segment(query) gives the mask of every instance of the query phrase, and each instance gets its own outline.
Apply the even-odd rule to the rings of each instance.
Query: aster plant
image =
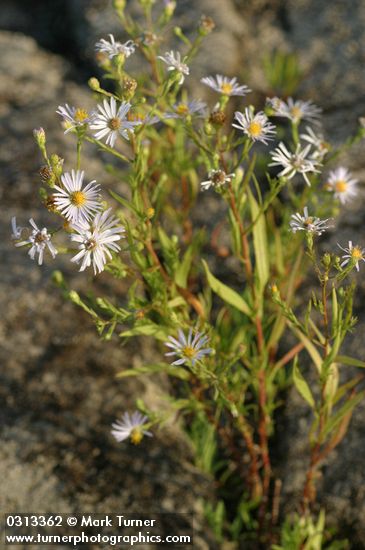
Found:
[[[102,339],[115,341],[147,336],[155,340],[160,361],[122,371],[119,377],[162,373],[174,380],[169,397],[171,412],[151,410],[138,398],[140,412],[126,413],[111,427],[116,444],[141,443],[147,458],[149,445],[158,445],[158,431],[165,421],[182,422],[196,452],[196,464],[208,474],[216,491],[216,500],[202,505],[219,542],[256,543],[263,548],[305,548],[314,529],[319,549],[327,538],[324,509],[317,518],[316,481],[325,459],[345,437],[354,409],[365,395],[358,385],[362,378],[355,373],[351,380],[342,373],[349,366],[365,368],[364,358],[343,355],[343,341],[356,323],[353,311],[356,272],[364,269],[365,243],[332,246],[331,233],[343,244],[337,213],[356,197],[358,181],[336,161],[345,148],[364,138],[364,126],[341,147],[328,143],[320,126],[321,109],[308,100],[269,97],[264,105],[252,105],[256,98],[239,75],[201,75],[200,98],[205,93],[214,100],[205,103],[182,87],[202,41],[215,27],[208,17],[201,18],[195,39],[188,38],[179,27],[173,30],[181,43],[179,50],[159,51],[166,38],[176,3],[141,2],[146,21],[134,21],[125,11],[125,2],[114,0],[124,40],[100,38],[96,45],[97,59],[107,78],[89,80],[95,104],[89,115],[83,106],[72,107],[67,103],[57,109],[69,140],[74,140],[75,156],[51,155],[43,128],[33,131],[43,159],[40,171],[41,198],[54,222],[41,229],[31,218],[31,231],[11,221],[12,239],[16,247],[27,248],[31,259],[57,266],[56,253],[68,255],[75,268],[103,279],[102,289],[113,279],[125,279],[129,284],[128,296],[115,298],[75,292],[58,270],[53,277],[73,303],[89,313]],[[297,515],[280,521],[282,472],[274,472],[272,462],[276,441],[276,413],[292,386],[300,393],[313,419],[305,463],[305,481],[296,506]],[[103,156],[112,185],[96,184],[83,152],[86,143]],[[144,57],[149,67],[147,74],[129,74],[130,55]],[[303,286],[304,274],[312,272],[317,280],[308,296]],[[155,434],[154,441],[142,436]]]

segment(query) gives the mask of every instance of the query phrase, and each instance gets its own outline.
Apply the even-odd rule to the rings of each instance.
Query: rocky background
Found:
[[[23,250],[14,249],[9,238],[10,217],[15,214],[23,225],[32,215],[39,224],[48,222],[37,196],[37,172],[40,160],[32,136],[32,129],[44,125],[52,150],[73,161],[69,140],[63,136],[55,110],[60,103],[89,105],[90,96],[84,82],[95,73],[92,48],[97,39],[111,32],[123,37],[107,0],[33,0],[8,0],[0,4],[0,133],[1,261],[0,265],[1,417],[0,477],[2,481],[0,509],[7,512],[130,511],[195,511],[195,548],[214,549],[214,543],[203,521],[199,497],[213,498],[210,481],[192,466],[192,450],[176,423],[160,433],[145,446],[118,445],[109,435],[110,423],[140,396],[152,407],[166,406],[161,395],[167,382],[163,379],[117,381],[115,374],[125,367],[138,364],[155,353],[147,341],[120,346],[117,340],[101,344],[88,317],[67,303],[49,281],[53,267],[65,269],[79,289],[86,283],[86,275],[75,275],[62,258],[39,270]],[[300,93],[323,107],[325,132],[331,141],[338,142],[356,129],[358,117],[365,114],[365,3],[361,0],[215,0],[179,0],[174,23],[190,31],[201,13],[212,16],[218,29],[208,37],[196,63],[195,76],[217,72],[237,76],[259,92],[265,92],[261,57],[275,48],[297,52],[305,74]],[[331,523],[350,539],[352,548],[365,548],[365,405],[355,412],[350,433],[326,465],[320,487]],[[285,473],[283,505],[289,511],[300,488],[306,463],[305,449],[309,419],[305,407],[294,392],[289,397],[277,437],[278,446],[277,469]],[[365,245],[365,192],[341,214],[341,243],[353,239]],[[365,285],[361,279],[357,302],[359,325],[348,343],[351,353],[365,359]],[[360,145],[344,160],[361,182],[365,182],[364,144]],[[89,151],[88,165],[95,178],[107,182],[100,158]],[[336,246],[338,234],[324,241],[324,247]],[[118,287],[115,291],[122,296],[125,289]],[[205,93],[198,84],[199,95]]]

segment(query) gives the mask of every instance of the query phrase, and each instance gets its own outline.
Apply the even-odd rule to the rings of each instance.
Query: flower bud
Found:
[[[38,145],[41,149],[44,149],[46,142],[46,137],[44,129],[41,127],[38,129],[34,129],[33,132],[34,137]]]
[[[124,95],[126,99],[131,99],[134,95],[135,92],[137,88],[137,81],[134,79],[130,77],[126,77],[123,81],[123,95]]]
[[[331,263],[331,255],[329,253],[325,253],[322,258],[322,263],[324,267],[328,269],[330,267]]]
[[[226,119],[226,115],[224,111],[220,110],[215,110],[210,114],[209,121],[212,124],[217,126],[221,126],[225,123]]]
[[[202,15],[200,19],[199,26],[198,30],[200,35],[205,36],[209,34],[213,31],[215,27],[215,23],[213,19],[212,18],[208,16]]]
[[[100,84],[99,80],[95,77],[91,77],[88,81],[88,84],[90,88],[94,91],[99,91],[100,89]]]
[[[155,213],[155,209],[151,207],[147,209],[146,214],[148,219],[152,219],[154,217]]]
[[[51,155],[50,159],[52,170],[57,179],[61,176],[63,169],[63,165],[64,159],[63,159],[56,154],[52,154],[54,155]]]
[[[113,0],[113,8],[119,13],[123,13],[126,6],[126,0]]]

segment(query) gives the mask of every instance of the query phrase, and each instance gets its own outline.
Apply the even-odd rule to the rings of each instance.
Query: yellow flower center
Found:
[[[363,254],[361,249],[357,246],[356,246],[351,249],[351,255],[354,260],[359,260],[363,259]]]
[[[294,106],[290,111],[290,112],[293,117],[294,118],[299,119],[301,118],[303,113],[299,107]]]
[[[76,191],[72,193],[71,192],[70,199],[71,204],[77,207],[80,207],[84,205],[86,201],[86,197],[84,193],[81,191]]]
[[[256,137],[260,135],[262,131],[262,127],[261,124],[255,121],[252,121],[248,127],[248,132],[254,137]]]
[[[176,108],[176,112],[181,115],[184,115],[188,114],[189,110],[188,106],[185,104],[184,103],[180,103]]]
[[[228,83],[223,83],[221,86],[221,92],[226,95],[228,95],[232,92],[233,88],[232,84]]]
[[[38,232],[35,237],[34,240],[35,242],[39,244],[43,243],[43,242],[48,240],[48,239],[47,235],[45,235],[40,232]]]
[[[79,108],[75,111],[75,113],[74,118],[76,122],[82,123],[83,122],[89,117],[88,113],[85,109]]]
[[[347,188],[347,182],[343,180],[338,180],[335,185],[335,188],[337,192],[341,193],[346,192]]]
[[[309,217],[305,219],[303,223],[304,225],[304,226],[308,227],[308,226],[312,225],[314,219],[312,218],[314,217]]]
[[[191,359],[196,355],[196,351],[193,347],[189,346],[187,346],[182,349],[183,355],[190,359]]]
[[[140,427],[136,427],[134,428],[133,428],[130,434],[130,438],[132,442],[134,445],[138,445],[141,441],[143,438],[143,433]]]
[[[108,127],[112,130],[114,131],[119,129],[121,125],[121,122],[119,118],[110,118],[108,122]]]

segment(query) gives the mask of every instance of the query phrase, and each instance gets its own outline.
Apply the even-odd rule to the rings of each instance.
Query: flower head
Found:
[[[115,41],[113,34],[109,34],[110,40],[102,39],[95,44],[95,49],[99,52],[106,53],[110,60],[111,59],[119,54],[123,54],[126,58],[135,52],[136,44],[132,40],[128,40],[126,43],[122,44],[121,42]]]
[[[105,98],[102,105],[98,104],[98,108],[99,112],[95,114],[90,128],[98,131],[93,135],[97,139],[103,139],[106,135],[106,144],[112,146],[113,148],[118,135],[122,135],[125,139],[129,139],[128,135],[128,131],[133,131],[134,126],[141,123],[134,121],[128,121],[127,114],[131,108],[131,104],[127,102],[123,102],[118,109],[115,98],[111,97],[109,103]]]
[[[211,170],[208,175],[209,179],[205,181],[201,182],[201,187],[204,191],[210,188],[211,186],[216,187],[220,187],[227,183],[231,182],[235,174],[234,173],[226,174],[224,170],[219,169],[217,170]]]
[[[358,180],[354,179],[351,175],[347,168],[340,167],[335,170],[330,172],[328,178],[326,185],[326,188],[334,193],[335,198],[339,199],[342,204],[344,204],[350,200],[357,195],[357,184]]]
[[[309,144],[304,148],[302,149],[300,144],[298,144],[295,153],[290,152],[282,142],[281,142],[277,148],[272,152],[270,154],[274,162],[270,163],[269,166],[282,166],[283,170],[277,175],[290,179],[294,177],[296,173],[302,174],[308,186],[311,185],[307,175],[309,173],[320,173],[317,168],[320,164],[317,160],[311,157],[307,158],[311,145]]]
[[[120,251],[120,246],[115,242],[121,239],[125,231],[124,227],[120,226],[118,220],[110,216],[111,208],[103,212],[99,212],[91,222],[81,221],[72,224],[71,227],[74,231],[70,237],[72,241],[79,243],[79,252],[70,261],[82,264],[79,271],[83,271],[92,264],[95,274],[102,272],[108,259],[112,258],[111,250],[115,252]]]
[[[20,242],[15,243],[15,246],[19,247],[22,246],[31,245],[28,254],[33,261],[38,254],[38,264],[42,265],[43,261],[44,253],[46,246],[51,254],[52,258],[55,258],[57,251],[51,241],[51,236],[46,228],[40,229],[38,227],[32,218],[29,221],[32,228],[28,238]],[[13,239],[14,237],[14,227],[13,229]],[[16,233],[19,237],[20,237],[20,233]],[[16,218],[13,218],[12,224],[13,226],[13,221]]]
[[[273,116],[285,117],[292,121],[293,123],[298,124],[301,120],[316,121],[323,111],[310,101],[293,100],[290,96],[286,102],[276,97],[267,99],[267,105],[273,109]]]
[[[122,415],[121,420],[118,420],[112,424],[112,428],[111,433],[118,442],[124,441],[128,438],[131,438],[132,443],[136,445],[140,443],[144,435],[152,437],[152,433],[144,429],[144,427],[148,418],[140,413],[139,411],[135,411],[130,415],[127,411]]]
[[[56,192],[53,196],[53,202],[56,207],[70,222],[87,221],[101,208],[99,191],[99,187],[94,180],[90,182],[83,188],[84,171],[76,171],[72,170],[71,173],[64,173],[61,177],[63,187],[55,186]]]
[[[180,52],[174,52],[172,49],[170,52],[166,52],[164,56],[158,56],[158,58],[168,65],[167,71],[171,71],[176,70],[180,75],[179,84],[184,83],[185,75],[189,75],[190,70],[189,69],[185,62],[186,58],[185,56],[182,60]]]
[[[189,115],[203,116],[203,118],[206,114],[207,105],[203,101],[197,100],[193,100],[190,102],[180,102],[173,105],[173,113],[169,113],[169,118],[184,118]]]
[[[275,133],[275,126],[270,123],[266,115],[261,111],[255,114],[250,108],[245,108],[244,114],[239,111],[235,112],[235,118],[238,122],[232,124],[232,126],[242,131],[252,139],[252,141],[259,141],[267,145],[269,140],[272,140]]]
[[[215,78],[211,76],[202,78],[201,82],[209,87],[215,91],[221,94],[228,96],[244,96],[251,91],[246,85],[241,85],[237,83],[237,78],[235,77],[231,78],[217,74]]]
[[[360,260],[365,262],[365,248],[361,248],[360,246],[353,246],[352,241],[349,241],[349,244],[348,248],[344,248],[338,244],[338,246],[347,254],[342,255],[342,259],[341,268],[351,262],[355,266],[357,271],[360,269],[359,264]]]
[[[164,354],[167,356],[176,356],[179,358],[173,362],[172,365],[181,365],[189,362],[194,366],[197,361],[201,360],[204,356],[209,354],[213,351],[212,348],[203,348],[209,340],[207,336],[200,332],[196,332],[193,338],[193,330],[190,329],[187,337],[181,329],[178,330],[178,340],[169,335],[168,341],[164,344],[174,351]]]
[[[63,119],[66,127],[65,134],[72,130],[76,128],[82,127],[91,122],[93,118],[93,113],[90,115],[85,109],[81,108],[71,107],[67,104],[63,105],[59,105],[56,113],[60,115]]]
[[[311,156],[321,162],[330,149],[330,146],[324,139],[323,135],[319,133],[317,135],[313,130],[313,129],[307,126],[306,129],[307,134],[301,134],[300,137],[302,139],[313,146],[315,150]]]
[[[326,230],[333,226],[330,223],[329,225],[330,219],[321,220],[319,217],[309,216],[307,207],[304,207],[303,214],[297,213],[291,216],[290,226],[293,233],[300,231],[304,231],[315,234],[320,235]]]

